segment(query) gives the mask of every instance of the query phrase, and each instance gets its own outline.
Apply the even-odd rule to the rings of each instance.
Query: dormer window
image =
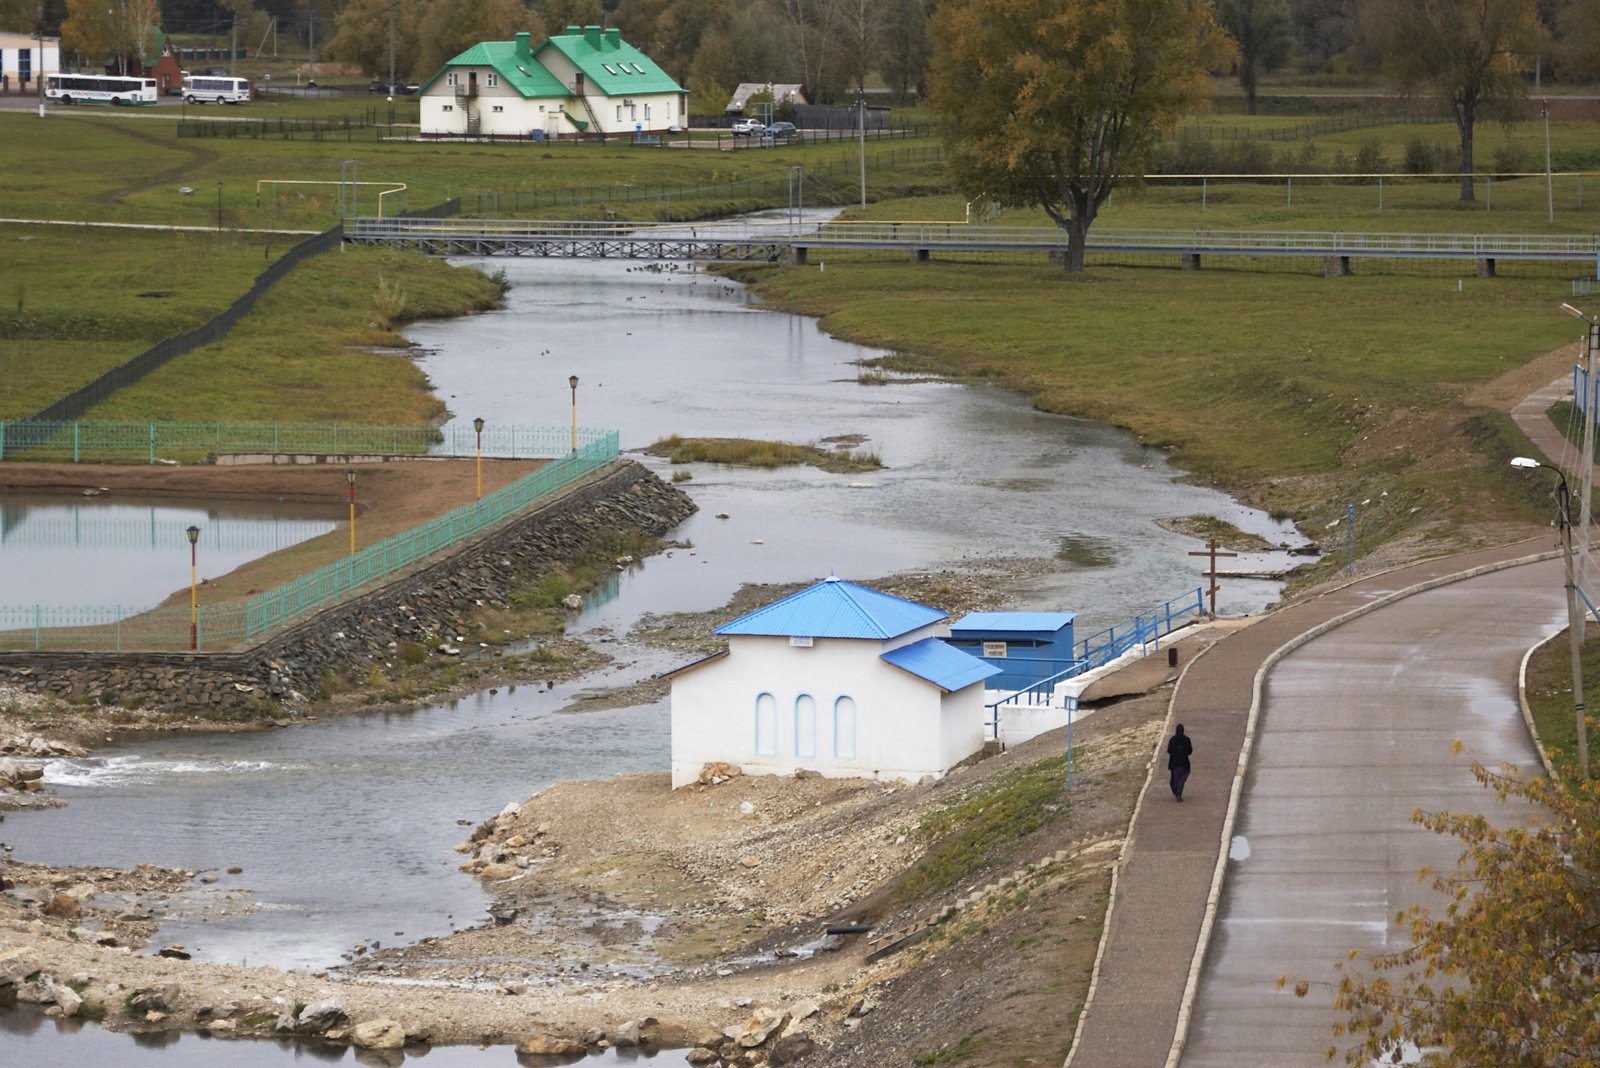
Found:
[[[608,64],[601,64],[606,71],[606,72],[614,76],[618,74],[617,69]]]

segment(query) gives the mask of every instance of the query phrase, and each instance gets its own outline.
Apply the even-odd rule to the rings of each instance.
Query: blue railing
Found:
[[[1056,685],[1110,663],[1137,647],[1143,650],[1160,649],[1160,639],[1195,618],[1204,618],[1203,590],[1198,587],[1192,591],[1165,602],[1149,612],[1140,614],[1125,622],[1111,626],[1075,644],[1072,658],[1053,674],[986,706],[992,713],[989,725],[992,737],[998,737],[999,708],[1003,705],[1036,705],[1053,703]],[[996,666],[1005,666],[1006,660],[988,660]]]

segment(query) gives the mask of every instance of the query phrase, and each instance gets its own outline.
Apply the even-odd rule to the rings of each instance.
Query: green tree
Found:
[[[536,0],[533,6],[535,12],[542,18],[545,25],[552,28],[553,33],[563,33],[568,25],[584,26],[601,24],[603,16],[601,0]]]
[[[66,17],[61,24],[61,48],[77,52],[82,57],[93,62],[102,62],[116,55],[123,42],[123,36],[116,12],[100,0],[68,0]]]
[[[1362,17],[1368,37],[1404,94],[1431,96],[1446,104],[1459,134],[1460,201],[1473,202],[1473,146],[1475,125],[1481,113],[1495,113],[1508,122],[1514,105],[1526,95],[1523,73],[1530,69],[1541,39],[1536,0],[1365,0]]]
[[[1286,0],[1218,0],[1217,9],[1220,22],[1236,42],[1238,53],[1236,68],[1239,83],[1246,93],[1248,114],[1257,115],[1257,92],[1259,71],[1275,69],[1287,56],[1292,42],[1289,12]]]
[[[887,84],[898,90],[903,100],[914,89],[922,89],[931,51],[928,33],[927,0],[887,0],[884,10],[885,36],[880,63],[880,70]]]
[[[1473,774],[1502,799],[1530,803],[1538,813],[1531,825],[1497,828],[1483,816],[1419,812],[1412,817],[1426,828],[1460,839],[1464,848],[1455,872],[1428,876],[1447,901],[1440,910],[1417,906],[1400,913],[1411,934],[1411,944],[1398,952],[1372,957],[1369,971],[1359,965],[1344,966],[1335,1004],[1349,1016],[1339,1033],[1357,1040],[1343,1051],[1347,1064],[1399,1061],[1409,1047],[1428,1050],[1427,1064],[1442,1068],[1516,1065],[1525,1068],[1595,1068],[1600,1062],[1600,793],[1592,781],[1578,784],[1571,768],[1561,780],[1525,779],[1510,769],[1496,774],[1476,765]]]
[[[421,70],[418,65],[419,47],[417,29],[425,14],[421,0],[348,0],[336,17],[334,32],[326,47],[326,54],[342,62],[357,64],[370,75],[387,79],[389,74],[389,36],[392,22],[394,33],[394,62],[396,81],[431,74],[435,68]]]
[[[934,55],[930,72],[930,102],[939,115],[954,178],[970,198],[982,194],[1007,204],[1037,206],[1068,233],[1067,271],[1082,271],[1087,233],[1098,211],[1122,176],[1142,171],[1161,132],[1172,130],[1181,116],[1203,110],[1211,93],[1207,70],[1222,65],[1231,53],[1231,42],[1216,24],[1209,0],[945,0],[934,17]]]
[[[518,30],[528,30],[537,44],[544,36],[543,27],[532,25],[534,18],[519,0],[435,0],[426,5],[417,27],[418,46],[414,69],[424,76],[431,75],[449,59],[480,41],[508,41]]]

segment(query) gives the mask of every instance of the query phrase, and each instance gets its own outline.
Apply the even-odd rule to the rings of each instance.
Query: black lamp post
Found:
[[[188,540],[191,547],[191,651],[198,650],[197,568],[197,544],[200,530],[197,526],[191,525],[186,530]]]
[[[485,422],[481,416],[473,420],[476,437],[476,498],[481,500],[482,492],[481,442],[481,437]]]

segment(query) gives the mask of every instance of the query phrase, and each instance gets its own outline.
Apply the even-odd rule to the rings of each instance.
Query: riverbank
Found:
[[[772,1050],[827,1047],[813,1062],[839,1066],[899,1064],[985,1029],[1019,1057],[1056,1057],[1082,989],[1060,990],[1061,974],[1088,974],[1112,861],[1165,711],[1161,672],[1155,692],[1105,707],[1077,725],[1073,788],[1064,791],[1062,731],[920,786],[800,778],[736,777],[707,787],[670,791],[663,772],[555,786],[511,807],[477,831],[463,828],[464,862],[495,896],[489,919],[481,926],[411,946],[353,945],[347,966],[309,975],[181,960],[138,952],[138,917],[176,908],[248,909],[249,871],[138,873],[0,865],[11,891],[0,895],[0,978],[12,973],[16,992],[60,1015],[96,1015],[115,1030],[199,1029],[220,1036],[296,1034],[350,1043],[359,1025],[393,1019],[409,1038],[440,1043],[518,1042],[544,1034],[584,1048],[640,1034],[656,1047],[705,1047],[726,1063],[783,1062]],[[1037,790],[1041,773],[1050,785],[1042,825],[1016,833],[991,822],[949,879],[928,877],[926,826],[948,811],[1001,810],[1018,789]],[[960,901],[966,904],[904,951],[868,961],[889,939],[822,937],[827,924],[848,920],[890,931],[917,926]],[[1016,999],[970,999],[970,973],[979,966],[996,991],[1027,990],[1048,1001],[1060,1028],[1015,1029]],[[960,1001],[963,1010],[931,1015],[928,1005]]]

